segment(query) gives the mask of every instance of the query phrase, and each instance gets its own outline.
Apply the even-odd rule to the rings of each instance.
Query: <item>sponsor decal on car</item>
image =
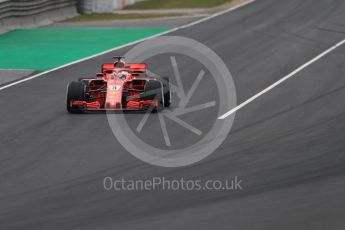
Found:
[[[112,85],[108,87],[112,90],[116,90],[114,91],[120,90],[121,86],[122,85]]]

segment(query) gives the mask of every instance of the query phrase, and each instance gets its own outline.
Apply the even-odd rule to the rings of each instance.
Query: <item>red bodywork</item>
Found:
[[[116,63],[108,63],[102,65],[102,72],[97,74],[95,78],[89,79],[80,79],[85,85],[86,98],[83,101],[79,100],[74,100],[70,101],[70,107],[76,107],[80,110],[86,111],[87,110],[145,110],[151,108],[153,109],[158,108],[158,100],[144,100],[141,95],[144,92],[147,81],[154,79],[146,76],[147,66],[146,64],[129,64],[121,62],[122,67],[116,67]],[[126,78],[119,78],[124,75],[125,72]]]

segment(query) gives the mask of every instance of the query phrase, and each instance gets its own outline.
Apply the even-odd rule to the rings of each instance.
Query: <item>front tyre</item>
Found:
[[[164,87],[161,81],[155,80],[149,80],[146,84],[144,90],[143,97],[141,97],[145,100],[155,100],[158,102],[158,106],[151,111],[153,112],[159,112],[161,111],[164,104],[164,99],[163,95]]]
[[[67,111],[71,113],[81,113],[82,111],[80,107],[78,106],[71,106],[71,102],[74,101],[85,101],[85,85],[81,82],[70,82],[67,87],[67,103],[66,108],[67,106]]]
[[[164,93],[163,97],[164,95],[164,107],[169,107],[171,104],[171,96],[170,85],[170,81],[169,77],[162,77],[163,81],[163,85],[164,89],[163,91]]]

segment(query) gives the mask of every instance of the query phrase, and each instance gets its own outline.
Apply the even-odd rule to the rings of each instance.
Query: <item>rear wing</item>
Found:
[[[128,64],[126,63],[124,68],[129,70],[130,71],[134,73],[146,73],[148,67],[147,64],[143,63],[134,63]],[[102,73],[104,73],[106,71],[112,70],[116,67],[114,67],[114,63],[105,63],[107,64],[103,64],[101,68]]]

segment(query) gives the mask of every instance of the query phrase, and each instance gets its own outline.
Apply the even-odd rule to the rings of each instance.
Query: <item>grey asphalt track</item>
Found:
[[[0,69],[0,85],[6,84],[10,82],[17,81],[18,79],[25,78],[31,75],[37,74],[38,72],[34,70],[14,70],[4,69]]]
[[[92,76],[103,62],[110,60],[113,52],[45,75],[1,91],[0,111],[0,229],[210,229],[286,229],[341,230],[345,228],[345,105],[344,101],[345,93],[345,47],[341,46],[281,85],[237,112],[232,130],[223,144],[209,157],[196,164],[180,168],[163,168],[149,165],[138,160],[128,153],[113,136],[104,114],[69,115],[65,111],[65,90],[68,82],[81,76]],[[341,0],[300,1],[296,0],[259,0],[244,7],[189,28],[177,31],[171,34],[188,37],[201,42],[213,49],[224,61],[231,70],[237,90],[238,102],[241,102],[274,82],[341,40],[345,38],[345,2]],[[234,192],[224,191],[105,191],[102,185],[103,179],[106,175],[115,178],[142,179],[160,176],[172,179],[225,179],[236,176],[243,180],[243,190]],[[178,64],[188,73],[198,73],[198,68],[185,61]],[[204,126],[205,113],[192,114],[196,126]],[[164,72],[167,63],[161,58],[156,60],[154,66],[157,72]],[[193,80],[185,76],[184,83],[190,84]],[[119,50],[116,54],[124,54],[128,49]],[[199,89],[207,95],[207,87]],[[154,129],[154,124],[150,123],[146,128]],[[136,116],[131,116],[129,121],[134,122]],[[187,136],[181,136],[180,141],[184,141]]]

